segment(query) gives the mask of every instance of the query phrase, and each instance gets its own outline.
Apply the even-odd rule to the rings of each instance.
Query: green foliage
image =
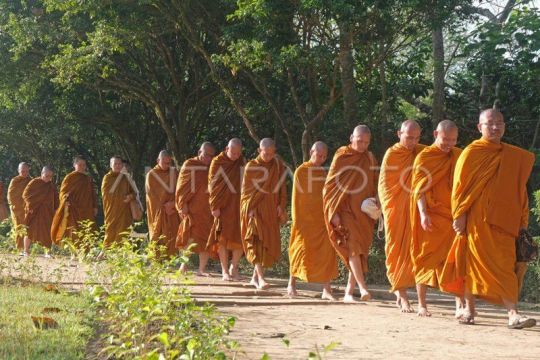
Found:
[[[107,330],[104,336],[104,353],[115,358],[176,359],[226,359],[228,354],[238,351],[238,343],[224,339],[234,324],[234,319],[223,317],[212,305],[199,305],[191,297],[186,287],[181,285],[189,280],[178,269],[179,263],[188,259],[184,257],[167,260],[158,257],[159,251],[151,245],[142,251],[138,251],[129,241],[122,245],[107,250],[105,263],[96,265],[92,281],[102,285],[92,286],[90,292],[101,319]]]

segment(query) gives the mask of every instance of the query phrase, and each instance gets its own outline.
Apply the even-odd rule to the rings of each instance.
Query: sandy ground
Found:
[[[217,273],[209,278],[194,277],[195,284],[190,286],[192,294],[198,301],[213,303],[225,314],[236,317],[237,321],[230,336],[241,344],[242,352],[236,356],[241,359],[260,359],[265,352],[273,359],[305,359],[318,348],[323,359],[403,359],[407,358],[426,359],[440,358],[501,359],[505,358],[524,359],[540,359],[540,326],[527,330],[510,330],[506,328],[506,312],[502,309],[481,303],[478,309],[479,314],[474,326],[458,325],[453,316],[454,299],[437,292],[429,292],[428,299],[433,316],[429,318],[419,318],[414,314],[401,314],[395,306],[392,295],[384,287],[372,287],[374,300],[359,304],[348,305],[320,300],[317,286],[299,283],[300,297],[290,300],[286,295],[286,280],[269,279],[273,286],[268,291],[256,291],[245,282],[223,282]],[[52,260],[37,258],[34,265],[51,272],[62,273],[61,277],[55,276],[64,286],[78,288],[85,279],[85,266],[56,259]],[[524,314],[540,319],[539,307],[524,303]],[[321,348],[332,343],[340,343],[325,355]],[[334,291],[337,296],[342,296],[344,287],[336,286]],[[0,261],[6,261],[6,255],[0,255]],[[289,341],[289,347],[285,343],[284,338]],[[4,273],[8,269],[0,267]],[[414,299],[414,291],[409,294]],[[46,271],[42,276],[47,279]]]

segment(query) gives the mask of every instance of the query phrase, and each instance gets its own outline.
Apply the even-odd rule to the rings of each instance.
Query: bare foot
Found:
[[[413,313],[414,311],[414,309],[410,304],[408,300],[402,298],[400,304],[400,311],[403,313]]]
[[[259,280],[257,288],[259,290],[265,290],[269,288],[270,288],[270,284],[268,283],[263,279],[264,280]]]
[[[196,272],[196,276],[203,277],[211,277],[211,275],[209,273],[203,272],[199,270],[199,271]]]
[[[223,273],[222,278],[223,281],[232,281],[232,280],[231,276],[227,273]]]
[[[296,288],[292,287],[293,286],[288,286],[287,289],[287,293],[289,297],[293,298],[298,296],[298,294]]]
[[[337,301],[337,300],[332,294],[332,293],[326,290],[323,290],[322,292],[321,299],[326,300],[333,301]]]
[[[363,301],[368,301],[372,299],[372,298],[371,294],[367,291],[361,291],[361,296],[360,300]]]
[[[253,286],[258,289],[259,283],[258,285],[258,280],[255,277],[251,278],[251,279],[249,284]]]
[[[183,263],[182,265],[181,263],[180,269],[181,273],[186,274],[188,270],[187,264]]]
[[[356,300],[353,295],[345,295],[343,299],[343,302],[346,304],[357,304],[361,302],[357,300]]]
[[[426,307],[419,307],[418,310],[417,316],[422,317],[431,317],[431,313],[428,311]]]

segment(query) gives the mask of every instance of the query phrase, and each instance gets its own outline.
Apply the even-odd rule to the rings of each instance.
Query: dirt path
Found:
[[[419,318],[414,314],[401,314],[394,305],[393,297],[385,288],[373,287],[374,301],[355,305],[347,305],[319,300],[315,286],[300,284],[300,297],[293,299],[286,298],[286,280],[271,279],[272,287],[266,291],[256,291],[245,282],[223,282],[216,273],[210,278],[194,278],[195,284],[190,286],[192,294],[198,301],[214,303],[224,313],[238,318],[230,337],[240,342],[243,352],[238,359],[260,359],[265,352],[273,359],[306,359],[309,353],[333,342],[341,343],[325,355],[327,359],[391,359],[408,358],[425,359],[442,358],[501,359],[505,358],[524,359],[538,359],[540,355],[540,327],[522,331],[506,329],[506,313],[501,309],[482,304],[478,309],[477,326],[458,325],[453,317],[453,298],[435,292],[429,293],[430,310],[434,315],[430,318]],[[70,287],[79,287],[84,280],[84,266],[68,265],[57,259],[52,261],[38,257],[35,265],[52,271],[61,267],[63,274],[59,281]],[[524,311],[528,315],[540,319],[539,308],[528,305],[536,311]],[[335,291],[338,296],[343,295],[343,287],[336,287]],[[285,346],[284,338],[290,342],[289,346]]]

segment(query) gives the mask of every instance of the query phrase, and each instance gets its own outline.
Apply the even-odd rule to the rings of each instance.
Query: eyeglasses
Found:
[[[496,122],[498,123],[481,123],[479,124],[487,127],[494,128],[496,128],[494,127],[500,128],[505,126],[505,123],[501,122]]]

